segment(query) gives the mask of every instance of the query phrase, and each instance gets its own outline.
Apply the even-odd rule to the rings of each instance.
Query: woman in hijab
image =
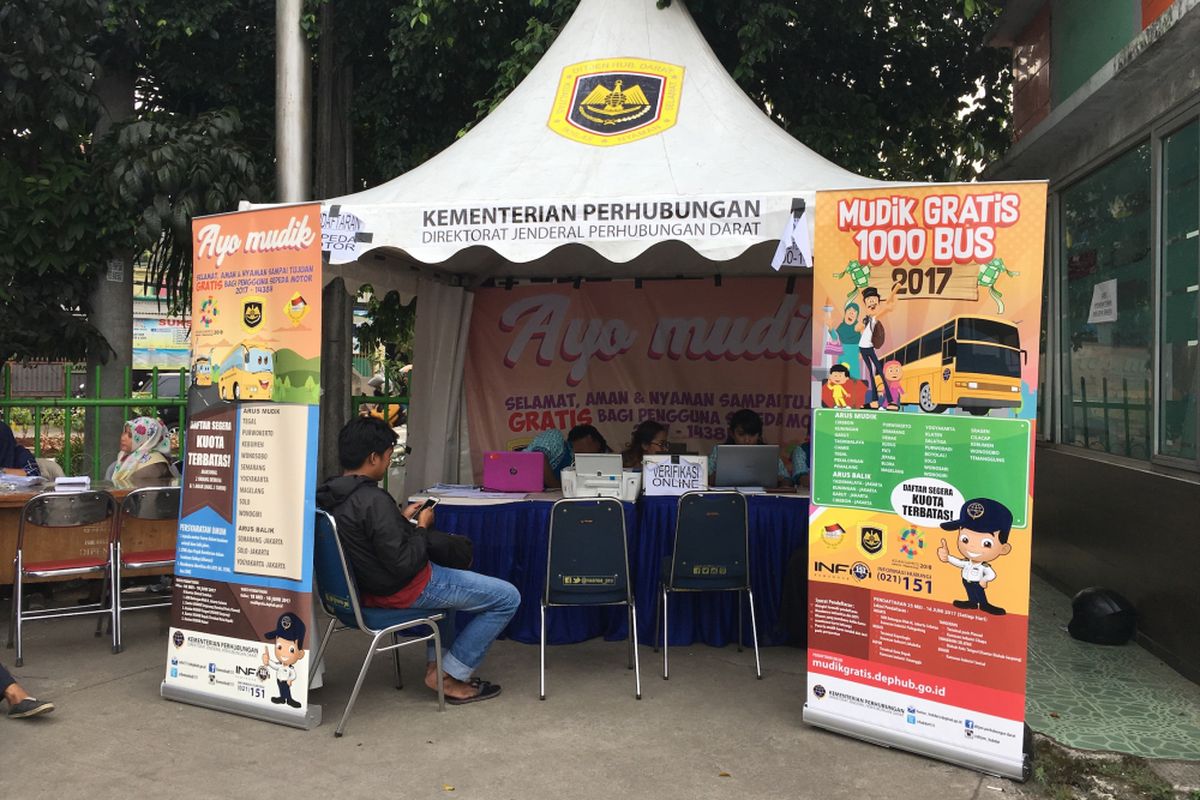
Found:
[[[118,456],[117,467],[113,475],[113,481],[118,484],[132,484],[143,485],[169,479],[174,477],[169,464],[170,442],[165,425],[159,420],[149,417],[137,417],[126,424],[121,439],[121,451]]]
[[[30,452],[17,443],[14,434],[7,424],[0,420],[0,473],[24,476],[38,476],[40,472],[35,458]]]

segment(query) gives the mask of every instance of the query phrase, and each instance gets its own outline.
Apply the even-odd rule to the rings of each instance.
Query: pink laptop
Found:
[[[488,491],[511,492],[541,492],[544,487],[544,454],[540,452],[509,452],[499,451],[483,453],[483,489]]]

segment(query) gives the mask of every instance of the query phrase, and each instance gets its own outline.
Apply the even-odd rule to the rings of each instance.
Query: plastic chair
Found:
[[[122,500],[113,533],[114,546],[110,584],[112,589],[116,624],[114,639],[117,653],[123,649],[121,615],[126,611],[154,608],[170,607],[172,603],[171,595],[159,595],[127,601],[122,599],[121,590],[122,570],[148,569],[174,569],[176,558],[175,548],[160,550],[126,551],[123,541],[127,520],[134,519],[148,521],[178,520],[180,511],[180,487],[148,487],[131,491]],[[98,621],[96,635],[100,633],[100,621]]]
[[[113,625],[112,653],[118,652],[116,610],[108,590],[113,554],[113,528],[116,512],[116,502],[108,492],[101,490],[67,494],[45,493],[34,496],[23,507],[18,529],[14,568],[13,604],[7,646],[15,648],[15,666],[23,666],[22,634],[25,622],[54,618],[99,614],[108,615]],[[100,602],[74,606],[32,610],[25,609],[23,593],[26,580],[84,576],[98,575],[104,578]],[[100,555],[38,561],[27,561],[25,557],[27,539],[47,540],[53,537],[66,538],[71,530],[81,539],[86,530],[104,524],[104,547]]]
[[[736,491],[703,491],[686,493],[679,498],[675,536],[672,555],[664,560],[660,577],[660,593],[656,601],[655,641],[657,646],[660,615],[662,627],[663,679],[669,679],[668,641],[668,601],[670,592],[693,592],[732,591],[739,592],[737,648],[742,651],[743,622],[740,593],[745,591],[749,602],[757,679],[762,679],[752,587],[750,583],[747,508],[745,497]]]
[[[333,633],[342,630],[358,630],[372,638],[349,699],[334,734],[341,738],[374,655],[391,650],[393,654],[397,690],[403,688],[398,649],[405,646],[433,640],[435,653],[439,712],[445,709],[443,680],[441,638],[437,623],[446,617],[444,611],[431,612],[427,609],[382,609],[361,607],[351,565],[347,560],[337,535],[335,520],[327,513],[318,509],[316,514],[314,554],[317,591],[325,612],[331,617],[313,661],[315,671],[323,658]],[[400,641],[398,634],[427,625],[430,632]],[[380,645],[381,640],[391,637],[391,644]]]
[[[557,606],[584,606],[627,605],[630,631],[628,665],[635,673],[635,698],[641,700],[640,669],[637,648],[637,618],[630,577],[624,513],[621,502],[610,498],[600,499],[580,498],[559,500],[552,506],[548,545],[546,584],[541,601],[540,674],[540,699],[545,700],[546,609]]]

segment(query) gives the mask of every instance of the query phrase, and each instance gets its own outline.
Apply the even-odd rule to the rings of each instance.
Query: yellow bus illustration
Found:
[[[212,383],[212,369],[210,357],[205,356],[199,356],[194,360],[191,371],[192,383],[197,386],[204,387],[209,387]]]
[[[1014,324],[995,318],[976,316],[958,316],[880,357],[883,363],[894,360],[902,364],[901,403],[915,403],[926,413],[940,413],[951,407],[963,408],[973,415],[985,415],[993,408],[1016,408],[1022,405],[1021,368],[1028,355],[1020,346],[1018,329]]]
[[[234,347],[221,363],[218,379],[219,394],[222,400],[272,400],[274,377],[274,354],[272,350],[245,342]]]

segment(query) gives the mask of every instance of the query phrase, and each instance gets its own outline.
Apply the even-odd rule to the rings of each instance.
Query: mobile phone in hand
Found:
[[[419,524],[418,519],[423,511],[434,508],[439,502],[439,497],[428,497],[412,516],[408,518],[408,521],[415,526]]]

